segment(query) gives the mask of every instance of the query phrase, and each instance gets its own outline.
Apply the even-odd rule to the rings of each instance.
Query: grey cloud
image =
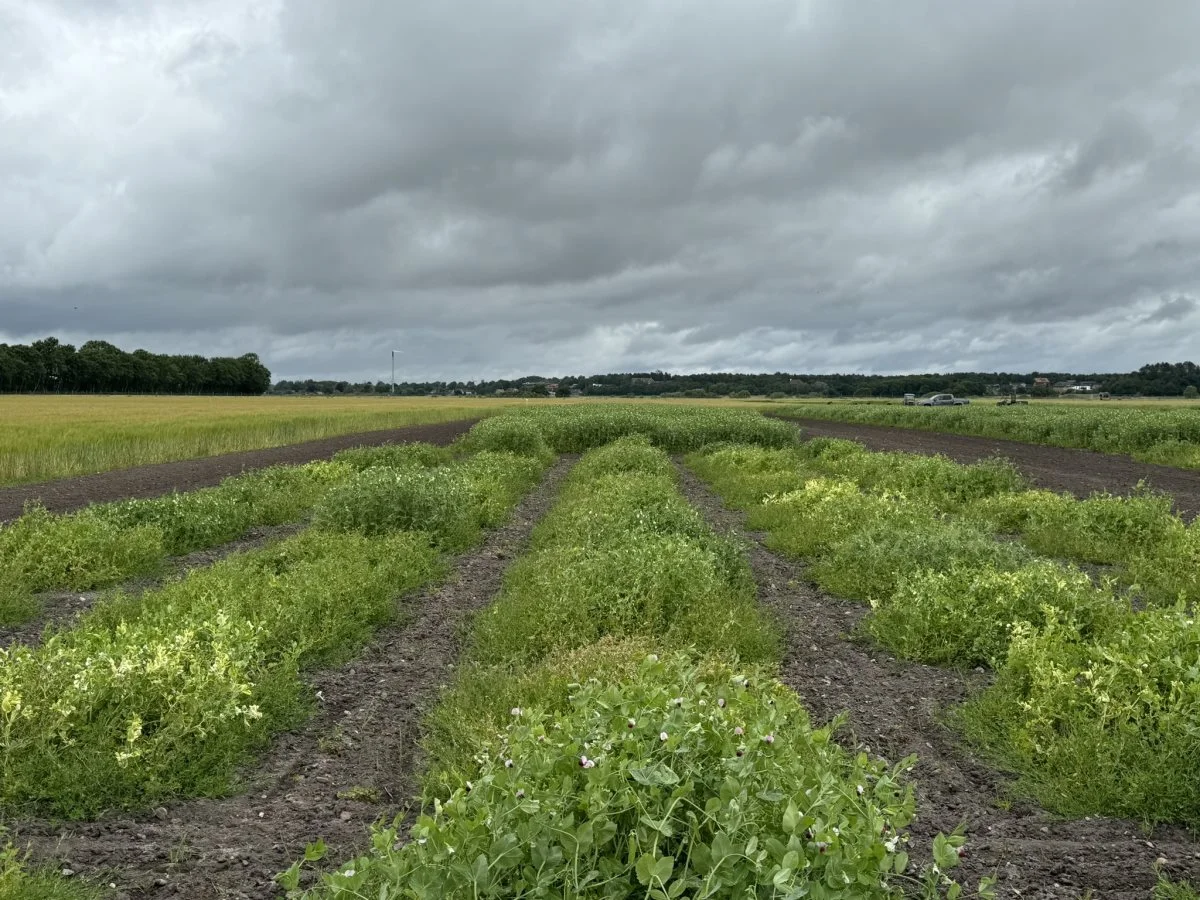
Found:
[[[1065,186],[1072,189],[1082,189],[1092,184],[1101,172],[1112,171],[1122,165],[1143,161],[1154,146],[1153,139],[1146,129],[1129,113],[1117,113],[1108,117],[1095,134],[1082,145],[1072,163],[1063,171],[1061,176]]]
[[[1185,320],[1195,313],[1200,307],[1200,303],[1194,297],[1177,296],[1169,299],[1164,298],[1158,308],[1143,318],[1143,322],[1160,322],[1167,323]]]
[[[1200,291],[1200,81],[1192,47],[1200,6],[1175,0],[1152,15],[1120,0],[1067,5],[1018,2],[771,0],[677,6],[634,1],[513,4],[294,0],[54,2],[0,10],[0,168],[0,336],[125,337],[146,346],[210,348],[245,340],[281,376],[386,377],[389,347],[405,345],[411,378],[642,368],[901,370],[947,367],[1100,369],[1195,353],[1178,334],[1198,323],[1193,297]]]

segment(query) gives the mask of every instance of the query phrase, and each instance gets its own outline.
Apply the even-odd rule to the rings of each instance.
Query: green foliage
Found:
[[[575,482],[588,481],[599,475],[617,475],[637,473],[644,475],[658,475],[674,479],[674,468],[662,452],[655,448],[646,435],[637,434],[622,438],[590,452],[576,465],[571,476]]]
[[[1173,881],[1160,872],[1152,896],[1152,900],[1200,900],[1200,893],[1190,883]]]
[[[981,498],[965,507],[961,512],[963,519],[1000,534],[1013,535],[1023,533],[1035,519],[1042,519],[1042,510],[1053,510],[1065,503],[1075,502],[1072,497],[1043,490],[1027,490],[1006,494],[1000,494]]]
[[[909,497],[926,499],[947,512],[983,498],[1006,495],[1024,488],[1023,479],[1008,460],[991,459],[970,465],[963,465],[941,456],[929,456],[894,452],[850,453],[837,447],[832,459],[821,455],[816,458],[817,467],[852,479],[866,490],[883,493],[896,493]]]
[[[68,879],[45,868],[29,868],[22,857],[12,845],[0,846],[0,897],[4,900],[94,900],[101,896],[101,892],[86,882],[76,879]],[[4,834],[0,828],[0,838]]]
[[[571,685],[599,678],[622,681],[635,677],[645,656],[666,651],[665,641],[643,635],[620,639],[604,637],[592,644],[551,655],[534,666],[489,666],[469,659],[461,666],[453,685],[444,693],[424,723],[424,744],[432,765],[425,778],[427,802],[445,793],[474,775],[479,748],[505,729],[511,720],[511,708],[537,706],[550,713],[565,711],[569,705]],[[700,664],[706,673],[714,666],[726,665],[717,657],[701,657]]]
[[[1010,650],[993,686],[960,712],[966,732],[1022,775],[1022,785],[1046,805],[1068,815],[1100,814],[1200,826],[1200,782],[1194,777],[1200,762],[1200,746],[1194,738],[1200,728],[1200,629],[1190,611],[1179,609],[1150,609],[1131,616],[1126,625],[1091,637],[1078,623],[1047,613],[1043,627],[1014,624]]]
[[[611,547],[614,542],[627,543],[629,528],[644,533],[661,535],[678,534],[697,539],[712,535],[700,514],[681,499],[673,474],[599,474],[593,477],[583,477],[584,471],[578,470],[562,491],[561,501],[539,524],[532,537],[532,547],[537,548],[583,546]]]
[[[272,733],[291,724],[304,709],[302,669],[339,661],[395,613],[395,596],[435,577],[444,567],[433,545],[458,548],[476,537],[481,522],[499,522],[542,473],[539,461],[506,453],[485,453],[438,468],[376,466],[357,473],[347,461],[268,471],[225,482],[201,501],[188,494],[72,516],[29,515],[2,533],[14,545],[29,533],[42,540],[64,526],[71,537],[84,534],[76,522],[126,538],[138,528],[160,541],[165,527],[176,529],[216,502],[214,517],[240,494],[260,502],[258,513],[280,508],[263,499],[295,492],[300,506],[328,491],[318,516],[330,529],[312,529],[260,551],[237,554],[138,596],[116,593],[105,598],[69,628],[50,634],[36,649],[18,644],[0,653],[0,800],[10,807],[42,809],[68,817],[86,817],[110,808],[139,808],[169,797],[219,794],[229,789],[238,765]],[[114,520],[144,516],[151,524],[120,528]]]
[[[34,504],[17,521],[0,528],[0,622],[16,623],[34,616],[39,608],[34,593],[52,589],[84,590],[102,587],[158,570],[165,558],[232,541],[254,526],[280,524],[300,519],[332,485],[350,476],[352,469],[340,463],[317,462],[295,467],[274,467],[227,479],[216,487],[148,499],[96,504],[72,515],[55,515]]]
[[[0,627],[16,625],[28,621],[36,616],[42,608],[40,602],[27,587],[17,580],[13,579],[8,581],[0,580]]]
[[[972,666],[984,664],[995,667],[1004,663],[1013,630],[1023,623],[1040,629],[1051,618],[1056,622],[1070,622],[1080,635],[1091,638],[1129,624],[1130,609],[1107,589],[1095,587],[1084,572],[1047,561],[1036,561],[1015,569],[999,569],[976,560],[956,558],[943,570],[926,569],[900,578],[896,588],[876,599],[866,626],[870,634],[899,655],[931,664]]]
[[[702,651],[729,650],[754,661],[775,652],[774,639],[766,625],[753,626],[760,618],[752,592],[733,589],[725,575],[722,560],[709,549],[681,535],[659,535],[647,532],[612,546],[565,547],[539,551],[522,559],[512,569],[503,595],[478,622],[471,656],[485,662],[534,662],[551,653],[592,643],[604,636],[661,635],[674,646],[694,645]]]
[[[122,528],[93,515],[56,516],[39,505],[29,505],[21,517],[0,529],[0,583],[17,595],[58,587],[76,590],[86,590],[138,574],[154,571],[164,558],[163,536],[159,530],[151,527]]]
[[[149,499],[120,501],[92,506],[81,516],[98,518],[120,530],[150,526],[157,527],[162,534],[167,555],[178,555],[232,541],[255,525],[275,525],[300,519],[333,484],[349,477],[350,467],[334,463],[314,463],[295,467],[274,467],[227,479],[219,486]]]
[[[689,457],[689,463],[733,502],[748,507],[750,526],[765,529],[773,545],[810,561],[809,573],[821,586],[842,596],[867,599],[874,609],[863,625],[869,634],[899,655],[935,664],[988,665],[998,670],[996,685],[961,712],[968,735],[1021,774],[1025,787],[1050,808],[1070,815],[1096,813],[1200,824],[1200,793],[1190,775],[1200,763],[1200,642],[1189,610],[1200,594],[1200,526],[1186,525],[1170,512],[1168,499],[1144,493],[1127,499],[1102,495],[1083,501],[1042,491],[1022,491],[1006,470],[987,467],[964,475],[943,461],[906,461],[893,454],[868,454],[838,442],[814,443],[775,456],[755,448],[723,447]],[[1034,556],[1023,543],[995,540],[991,531],[1020,532],[1033,548],[1052,555],[1121,563],[1116,573],[1135,599],[1164,605],[1135,615],[1111,578],[1097,584],[1079,569]],[[780,493],[764,493],[764,484],[796,484]]]
[[[1200,599],[1200,525],[1188,524],[1171,511],[1170,497],[1141,490],[1129,498],[1098,493],[1085,500],[1043,491],[1026,491],[986,498],[969,505],[964,517],[992,530],[1021,535],[1028,546],[1045,555],[1079,561],[1115,565],[1114,576],[1132,588],[1134,594],[1149,604],[1170,606],[1181,600],[1192,603]]]
[[[1135,586],[1135,592],[1149,602],[1159,605],[1172,605],[1179,602],[1195,605],[1200,599],[1200,520],[1195,520],[1186,526],[1180,524],[1169,529],[1160,542],[1129,558],[1123,568],[1122,577]]]
[[[868,527],[888,528],[899,531],[909,531],[930,525],[935,519],[935,512],[927,502],[897,494],[880,495],[862,492],[852,479],[841,477],[814,477],[807,480],[798,488],[779,495],[765,497],[759,506],[752,508],[748,517],[749,527],[769,531],[771,545],[789,554],[805,558],[816,557],[828,552],[856,532]]]
[[[473,508],[481,525],[489,528],[498,526],[506,520],[511,510],[525,493],[538,483],[544,471],[544,466],[540,458],[506,452],[481,451],[456,464],[453,470],[455,475],[464,481]]]
[[[400,823],[375,831],[372,851],[326,876],[315,895],[333,897],[505,897],[541,895],[583,897],[775,897],[803,890],[809,897],[898,897],[898,875],[908,867],[904,829],[916,811],[911,790],[899,786],[899,772],[839,748],[826,729],[813,729],[793,692],[757,674],[728,668],[702,678],[685,654],[665,658],[648,657],[630,678],[600,678],[576,686],[555,711],[522,707],[489,746],[481,747],[477,771],[419,818],[407,843],[398,844]],[[295,886],[298,870],[284,881]]]
[[[653,445],[670,452],[688,452],[719,441],[733,441],[777,447],[793,446],[799,438],[795,426],[748,411],[725,408],[607,404],[562,407],[537,407],[515,410],[476,425],[467,439],[469,446],[476,446],[475,431],[486,433],[504,422],[517,421],[534,426],[542,435],[547,444],[557,452],[581,453],[630,435],[644,435]]]
[[[490,451],[511,453],[533,457],[547,463],[552,459],[554,454],[537,422],[526,416],[510,413],[484,419],[476,424],[462,441],[462,446],[469,451]],[[549,414],[552,419],[561,414],[558,410],[549,410]]]
[[[1182,522],[1171,513],[1171,500],[1168,496],[1143,493],[1129,498],[1099,493],[1080,501],[1064,495],[1055,503],[1039,503],[1032,512],[1023,532],[1024,540],[1037,551],[1050,555],[1098,563],[1117,563],[1154,549],[1166,538],[1169,532],[1182,527]]]
[[[1200,419],[1193,409],[1182,407],[1159,408],[1116,406],[1085,407],[1034,403],[1027,406],[996,407],[980,404],[942,408],[906,407],[897,403],[875,404],[808,404],[777,409],[777,414],[806,418],[896,426],[996,438],[1130,455],[1143,461],[1200,468]]]
[[[217,793],[227,790],[237,764],[273,730],[287,725],[297,712],[300,667],[331,660],[365,640],[376,626],[393,615],[395,595],[430,580],[441,568],[424,535],[405,533],[378,539],[308,532],[261,551],[231,557],[137,598],[118,594],[100,603],[73,627],[50,636],[37,649],[18,645],[0,651],[0,798],[9,804],[42,806],[68,817],[88,816],[112,807],[143,807],[165,797]]]
[[[325,877],[308,895],[381,898],[554,896],[575,897],[897,897],[908,865],[904,828],[913,816],[912,793],[899,785],[899,773],[831,741],[831,728],[813,730],[794,693],[766,675],[780,658],[776,631],[755,604],[755,586],[741,548],[713,533],[681,496],[663,450],[650,449],[645,438],[630,437],[586,455],[568,480],[554,510],[534,531],[531,551],[508,571],[499,601],[476,617],[464,664],[426,724],[428,763],[424,812],[404,844],[399,821],[373,829],[373,850]],[[962,837],[938,836],[932,849],[943,874],[956,864]],[[928,898],[945,886],[955,897],[960,888],[929,870],[920,884]],[[298,890],[301,862],[280,877],[285,888]],[[318,843],[305,853],[307,863],[321,859],[326,849]]]
[[[919,572],[943,572],[953,567],[989,568],[1001,570],[1015,569],[1029,562],[1033,556],[1021,543],[998,541],[990,534],[961,521],[914,517],[902,525],[897,525],[895,519],[886,519],[850,532],[810,565],[809,574],[823,589],[837,596],[875,603],[891,596],[901,579]]]
[[[448,469],[403,468],[399,469],[371,468],[358,473],[346,482],[331,489],[314,510],[313,523],[319,529],[377,535],[399,530],[422,529],[447,548],[458,549],[470,545],[478,535],[479,517],[473,505],[470,488],[462,477]]]
[[[358,447],[341,451],[333,456],[334,462],[344,464],[359,472],[373,467],[402,468],[413,466],[425,468],[435,468],[450,461],[451,455],[448,449],[423,442],[391,444],[372,447]]]
[[[643,441],[627,439],[589,454],[571,476],[556,507],[535,530],[531,540],[534,549],[508,571],[502,596],[476,623],[470,658],[486,663],[535,662],[555,652],[586,646],[605,636],[659,636],[674,646],[696,646],[700,651],[733,651],[754,662],[776,653],[775,631],[765,623],[755,601],[754,586],[739,548],[713,534],[699,514],[682,498],[671,474],[645,474],[671,468],[662,450],[649,450]],[[627,450],[634,461],[624,471],[614,458]]]

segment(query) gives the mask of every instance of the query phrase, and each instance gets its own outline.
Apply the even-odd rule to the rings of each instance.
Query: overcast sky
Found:
[[[1200,7],[1196,0],[585,0],[0,0],[0,341],[104,339],[163,352],[259,353],[277,377],[390,378],[390,349],[403,349],[397,376],[414,380],[659,369],[764,371],[1127,370],[1155,360],[1200,359]]]

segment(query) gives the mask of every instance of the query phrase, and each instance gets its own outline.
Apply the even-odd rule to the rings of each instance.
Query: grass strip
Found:
[[[97,900],[104,895],[100,889],[84,881],[64,877],[61,873],[42,867],[28,867],[26,858],[12,845],[0,845],[0,897],[4,900]],[[0,838],[4,834],[0,828]]]

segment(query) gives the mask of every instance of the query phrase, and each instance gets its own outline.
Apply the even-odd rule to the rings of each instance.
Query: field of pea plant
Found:
[[[512,411],[483,421],[449,449],[415,444],[345,451],[330,461],[242,476],[207,491],[93,507],[68,517],[35,511],[0,530],[0,576],[8,623],[44,620],[53,591],[113,585],[80,614],[0,649],[0,803],[11,846],[0,858],[0,896],[23,898],[127,897],[801,897],[1082,896],[1194,897],[1184,881],[1200,874],[1200,847],[1186,830],[1200,825],[1200,639],[1191,611],[1200,589],[1200,526],[1178,519],[1163,496],[1073,498],[1030,489],[1010,465],[870,452],[848,441],[801,441],[793,425],[733,409],[580,405]],[[389,772],[361,771],[330,789],[371,811],[356,838],[312,831],[303,817],[235,818],[194,861],[176,849],[153,859],[85,857],[115,814],[146,842],[231,803],[249,811],[277,748],[325,722],[322,673],[368,667],[431,599],[464,596],[485,569],[498,572],[494,592],[464,611],[450,666],[429,675],[432,703],[395,707],[419,732],[420,758],[383,757],[412,771],[412,797],[391,796]],[[968,787],[987,814],[955,822],[920,755],[886,759],[860,739],[869,711],[896,696],[835,692],[795,663],[800,651],[890,658],[906,680],[936,679],[939,666],[969,673],[967,701],[937,712],[938,752],[977,754],[990,774]],[[233,540],[252,526],[302,522],[293,535],[179,575],[161,576],[169,557]],[[778,592],[807,592],[811,611],[855,623],[846,635],[789,618]],[[987,834],[1014,826],[1013,804],[1039,826],[1031,842],[996,852]],[[220,852],[244,845],[291,854],[263,886],[248,850],[224,866]],[[322,760],[279,767],[280,792],[311,790]],[[1077,849],[1091,837],[1111,868],[1079,848],[1060,872],[1061,843],[1046,821]],[[337,725],[313,744],[337,757],[337,741],[372,742]],[[742,524],[713,527],[722,502]]]
[[[1085,406],[1034,400],[1030,405],[999,407],[981,400],[968,406],[930,408],[888,403],[812,403],[771,407],[771,413],[791,417],[865,424],[884,425],[994,438],[1127,455],[1144,462],[1200,470],[1200,409],[1193,405],[1152,406],[1117,403]]]

